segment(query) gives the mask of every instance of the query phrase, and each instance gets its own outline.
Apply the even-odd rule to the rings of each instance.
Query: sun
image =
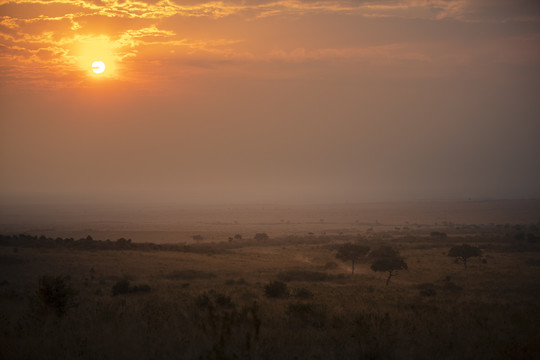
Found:
[[[94,61],[92,64],[92,71],[97,74],[100,74],[104,72],[106,68],[106,67],[103,61]]]
[[[110,40],[107,36],[88,36],[79,38],[75,50],[77,62],[83,71],[86,71],[90,76],[109,77],[117,77],[117,56],[116,52],[117,48],[114,42]]]

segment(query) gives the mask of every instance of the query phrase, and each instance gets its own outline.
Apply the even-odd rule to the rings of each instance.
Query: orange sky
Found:
[[[3,197],[138,198],[146,200],[207,202],[314,201],[326,202],[462,198],[540,197],[540,120],[540,2],[533,0],[406,0],[266,1],[244,0],[216,1],[73,1],[17,0],[0,2],[0,93],[1,99],[0,192]],[[92,73],[92,61],[103,60],[107,68],[103,74]]]

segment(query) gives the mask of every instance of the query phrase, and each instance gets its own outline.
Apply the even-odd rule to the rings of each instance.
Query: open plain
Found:
[[[304,212],[304,220],[274,219],[271,213],[265,220],[263,214],[252,223],[236,214],[245,224],[231,218],[207,227],[195,222],[184,233],[198,234],[203,239],[161,243],[138,242],[127,239],[106,241],[95,234],[77,239],[48,236],[3,234],[0,250],[0,300],[1,356],[7,359],[118,359],[454,359],[532,359],[540,355],[537,327],[540,322],[540,223],[531,221],[520,223],[453,221],[451,210],[443,220],[432,203],[422,218],[421,211],[416,214],[421,221],[415,222],[413,213],[383,217],[384,210],[364,220],[348,207],[341,218],[325,208],[315,215]],[[367,246],[372,251],[382,246],[391,246],[406,262],[409,268],[397,271],[386,286],[387,273],[373,271],[369,254],[357,261],[353,275],[350,263],[336,259],[337,250],[345,243]],[[456,258],[448,256],[450,248],[463,244],[478,247],[482,256],[469,258],[467,268]],[[527,202],[521,216],[535,217],[535,202]],[[476,215],[488,220],[493,214],[484,212]]]

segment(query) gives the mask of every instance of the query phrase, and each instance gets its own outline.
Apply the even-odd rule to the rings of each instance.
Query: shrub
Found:
[[[314,297],[314,296],[313,292],[308,289],[304,288],[299,288],[295,290],[294,295],[296,297],[302,299],[309,299]]]
[[[436,294],[435,286],[431,283],[425,283],[418,285],[418,289],[420,289],[419,293],[421,296],[432,297],[430,296],[435,296]]]
[[[173,280],[185,280],[202,279],[206,279],[215,278],[216,274],[211,272],[195,270],[187,269],[189,270],[182,270],[173,272],[166,275],[165,274],[165,278]]]
[[[196,235],[192,236],[192,239],[195,241],[199,242],[203,240],[203,237],[200,235]]]
[[[254,236],[254,240],[259,241],[265,241],[269,239],[269,236],[265,233],[256,233]]]
[[[230,296],[220,293],[219,293],[212,289],[208,290],[210,291],[206,291],[198,296],[195,300],[195,305],[200,308],[206,308],[211,309],[216,307],[224,309],[231,309],[236,307],[232,300]]]
[[[230,308],[234,307],[234,305],[231,299],[231,297],[220,293],[216,293],[214,297],[215,297],[215,301],[217,305],[223,308]]]
[[[338,264],[336,262],[330,261],[331,262],[327,262],[324,266],[324,269],[327,270],[333,270],[338,268]]]
[[[235,285],[235,284],[239,285],[243,285],[247,284],[246,280],[243,278],[239,278],[238,280],[230,279],[226,280],[225,284],[228,285]]]
[[[310,271],[304,270],[287,270],[289,271],[284,271],[277,274],[279,280],[288,282],[291,281],[310,281],[314,282],[325,281],[330,280],[331,276],[323,272]]]
[[[112,287],[112,295],[114,296],[122,294],[127,294],[141,292],[148,292],[151,290],[150,286],[145,284],[141,285],[131,286],[129,280],[125,279],[123,279],[119,281]]]
[[[145,284],[141,285],[137,285],[132,287],[131,290],[132,293],[137,292],[147,292],[151,291],[151,289],[149,285]]]
[[[213,303],[212,302],[208,293],[209,292],[205,292],[201,294],[195,299],[195,303],[197,307],[204,308],[209,306]]]
[[[291,303],[288,307],[286,312],[289,317],[312,325],[319,328],[324,326],[328,311],[327,306],[323,304],[305,303]]]
[[[289,290],[286,284],[280,281],[275,281],[265,285],[265,296],[269,297],[270,298],[285,298],[289,297]]]
[[[434,238],[439,238],[443,239],[447,237],[447,234],[444,232],[434,231],[430,233],[430,236]]]
[[[420,290],[420,295],[428,297],[435,296],[436,294],[436,293],[435,289],[431,288],[428,288]]]
[[[126,294],[130,292],[130,284],[129,280],[125,279],[123,279],[119,281],[112,287],[112,295],[115,296],[121,294]]]
[[[58,316],[63,316],[68,309],[76,306],[75,298],[78,292],[72,288],[68,282],[69,277],[62,277],[42,276],[39,280],[38,296],[43,303],[52,308],[53,308]]]

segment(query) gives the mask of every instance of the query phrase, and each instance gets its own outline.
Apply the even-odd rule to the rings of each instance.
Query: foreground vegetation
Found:
[[[16,243],[13,237],[3,237],[0,249],[0,330],[0,359],[119,359],[531,359],[540,357],[540,337],[536,329],[540,321],[540,253],[536,234],[504,237],[497,234],[469,237],[428,233],[427,236],[405,237],[312,236],[262,240],[257,242],[247,240],[191,246],[201,251],[185,251],[184,245],[169,247],[130,244],[124,248],[90,239],[77,242],[41,239],[52,246],[32,246],[40,238]],[[397,256],[408,265],[390,273],[380,264],[374,268],[383,251]],[[481,249],[481,256],[468,257],[466,269],[452,249],[464,243]],[[343,247],[362,247],[354,256],[344,256]]]

